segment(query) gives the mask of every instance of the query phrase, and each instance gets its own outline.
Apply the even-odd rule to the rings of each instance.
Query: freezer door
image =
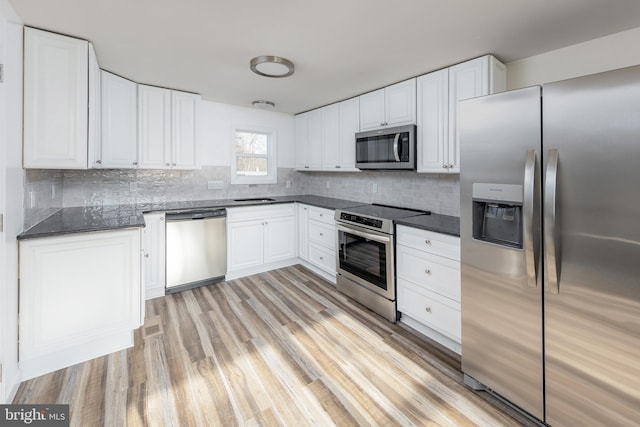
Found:
[[[460,176],[461,196],[462,351],[462,366],[464,373],[540,419],[544,418],[543,395],[542,276],[540,255],[541,111],[540,86],[460,102],[461,171]]]
[[[640,418],[640,66],[624,69],[543,86],[545,197],[545,323],[546,421],[553,426],[599,425],[614,426],[638,425]]]

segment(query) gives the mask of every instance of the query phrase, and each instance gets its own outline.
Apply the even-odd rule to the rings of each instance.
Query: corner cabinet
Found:
[[[25,168],[72,169],[88,169],[89,146],[96,133],[95,128],[99,119],[99,102],[94,98],[99,94],[100,80],[92,45],[87,41],[31,28],[25,26],[24,33],[24,141],[23,164]]]
[[[87,360],[129,347],[133,345],[133,331],[143,323],[144,313],[141,280],[141,230],[137,228],[100,232],[79,233],[52,237],[37,238],[20,241],[20,312],[19,363],[25,380]]]
[[[146,85],[138,85],[138,167],[145,169],[199,169],[198,118],[200,99],[199,95]]]
[[[398,126],[416,123],[416,79],[414,78],[359,96],[360,112],[360,131],[364,131],[393,126]]]
[[[417,82],[417,132],[418,172],[437,173],[459,173],[459,158],[458,105],[461,100],[496,93],[506,90],[506,67],[493,56],[489,55],[418,77]]]
[[[457,237],[399,225],[396,236],[397,308],[401,315],[400,321],[454,351],[461,353],[461,312],[460,239]]]
[[[297,229],[295,205],[292,203],[263,206],[227,208],[227,280],[290,265],[295,264],[297,253]]]
[[[102,70],[101,75],[101,133],[100,156],[97,162],[102,168],[116,168],[127,169],[136,168],[138,163],[137,158],[138,153],[137,146],[137,83]]]
[[[336,172],[359,171],[355,166],[355,135],[359,130],[359,103],[358,98],[352,98],[347,100],[304,113],[296,115],[295,119],[296,151],[296,169],[302,171],[332,171]]]

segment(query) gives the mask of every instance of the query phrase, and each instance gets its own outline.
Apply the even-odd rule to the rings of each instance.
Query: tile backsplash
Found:
[[[278,168],[278,184],[258,185],[230,185],[230,167],[220,166],[209,166],[195,171],[151,170],[27,170],[25,176],[25,229],[29,228],[62,207],[125,204],[137,205],[188,200],[231,199],[235,198],[308,194],[346,199],[366,203],[379,203],[428,210],[442,214],[459,216],[459,175],[433,174],[420,174],[408,171],[374,171],[337,173],[327,172],[298,172],[291,168]],[[211,190],[207,188],[208,181],[218,181],[222,189]]]

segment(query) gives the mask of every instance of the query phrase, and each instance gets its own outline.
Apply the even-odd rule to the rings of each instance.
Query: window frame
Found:
[[[241,184],[277,184],[277,133],[275,129],[251,125],[237,125],[232,127],[231,150],[231,173],[230,182],[232,185]],[[267,155],[262,155],[248,156],[243,154],[239,155],[236,152],[236,133],[241,132],[260,134],[267,136]],[[259,176],[237,175],[237,161],[238,157],[246,157],[267,158],[267,175],[263,176]]]

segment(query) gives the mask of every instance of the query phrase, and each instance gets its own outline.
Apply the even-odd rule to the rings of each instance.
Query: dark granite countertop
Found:
[[[395,221],[397,225],[403,225],[454,236],[460,236],[460,218],[458,217],[432,213],[432,214],[411,217]]]
[[[233,199],[208,200],[131,205],[112,205],[96,207],[71,207],[61,209],[38,224],[18,235],[19,240],[84,232],[103,231],[135,227],[144,227],[144,221],[143,214],[150,212],[175,212],[224,207],[228,208],[248,206],[266,205],[297,202],[332,210],[362,205],[366,203],[311,195],[298,195],[294,196],[279,196],[260,198],[253,200],[237,201]],[[445,215],[432,214],[407,218],[397,221],[398,224],[456,236],[459,236],[459,218]]]
[[[112,205],[96,207],[71,207],[61,209],[49,217],[17,236],[19,240],[83,232],[102,231],[135,227],[144,227],[143,213],[163,211],[174,212],[225,207],[230,208],[235,207],[265,205],[298,202],[333,210],[360,205],[364,203],[340,199],[309,195],[299,195],[295,196],[280,196],[260,198],[253,200],[238,201],[231,199],[208,200],[131,205]]]

